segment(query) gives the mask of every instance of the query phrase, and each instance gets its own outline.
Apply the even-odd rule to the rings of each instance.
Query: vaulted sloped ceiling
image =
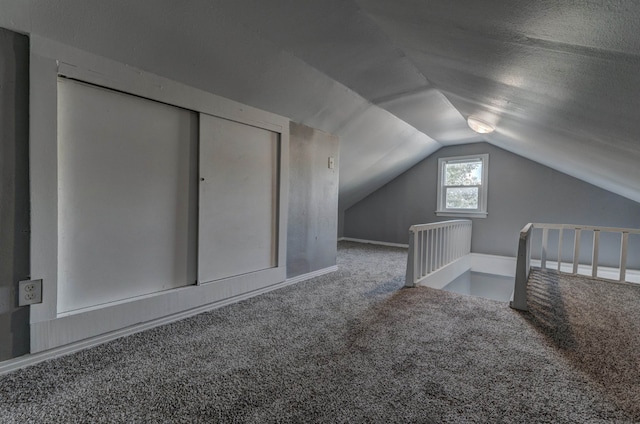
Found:
[[[443,145],[476,141],[481,139],[632,199],[640,202],[640,7],[638,1],[588,2],[580,0],[542,1],[357,0],[353,1],[323,1],[279,2],[267,11],[257,9],[258,2],[239,2],[234,8],[233,15],[305,61]],[[476,115],[495,125],[497,132],[481,137],[467,129],[465,117]]]
[[[398,0],[391,2],[380,0],[357,0],[367,13],[463,116],[478,115],[495,124],[497,131],[485,137],[489,142],[640,202],[640,1],[548,1],[426,1]]]
[[[444,145],[483,140],[640,202],[640,2],[633,0],[597,1],[571,0],[493,0],[191,0],[183,3],[170,0],[58,0],[1,0],[0,5],[0,26],[56,40],[275,113],[341,136],[340,179],[340,208],[348,207]],[[496,125],[496,132],[482,137],[467,128],[465,118],[473,113]]]

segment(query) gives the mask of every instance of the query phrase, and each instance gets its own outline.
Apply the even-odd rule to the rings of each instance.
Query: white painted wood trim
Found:
[[[437,289],[441,289],[462,274],[471,269],[472,264],[471,255],[465,255],[424,277],[416,283],[416,286],[423,286]]]
[[[57,161],[58,155],[57,132],[57,65],[56,61],[41,55],[38,46],[39,38],[32,35],[30,58],[30,122],[29,151],[31,218],[30,266],[31,278],[43,280],[43,303],[30,305],[30,322],[40,321],[55,318],[57,306],[58,222],[58,176]]]
[[[531,223],[527,226],[536,229],[542,229],[542,250],[544,254],[547,232],[551,230],[557,230],[559,234],[558,239],[558,262],[548,262],[554,264],[558,271],[614,281],[636,283],[640,283],[640,270],[632,270],[628,277],[626,273],[628,234],[640,234],[640,229],[630,228],[608,227],[568,224]],[[621,242],[619,268],[599,266],[599,246],[600,234],[604,233],[617,233],[621,235]],[[585,265],[579,263],[581,245],[580,240],[583,231],[593,232],[591,259],[591,265]],[[570,266],[562,262],[562,244],[563,230],[574,231],[573,257]],[[541,255],[541,260],[534,261],[540,268],[548,269],[553,267],[545,262],[545,255]],[[591,268],[588,272],[584,272],[587,267]]]
[[[288,129],[288,119],[281,116],[252,107],[184,84],[101,57],[48,40],[39,38],[34,46],[39,54],[57,60],[58,75],[135,95],[191,110],[279,132]]]
[[[436,216],[445,216],[463,218],[486,218],[488,215],[487,205],[488,191],[488,180],[489,154],[485,153],[486,154],[445,157],[438,158],[437,200],[437,210],[434,212]],[[470,211],[455,209],[446,209],[445,205],[444,174],[444,165],[448,162],[461,162],[474,159],[479,159],[483,162],[482,177],[482,183],[479,195],[479,205],[478,209]]]
[[[573,224],[559,224],[537,223],[531,223],[535,229],[543,229],[543,228],[559,230],[561,229],[566,230],[578,230],[592,231],[597,230],[603,232],[623,233],[636,234],[640,234],[640,229],[634,228],[610,227],[605,227],[585,225]]]
[[[471,253],[471,271],[510,277],[515,277],[516,263],[517,261],[515,257],[511,257],[476,253]]]
[[[355,242],[359,243],[386,246],[392,247],[407,248],[409,247],[408,244],[393,243],[380,241],[361,239],[346,237],[342,237],[337,240],[340,241],[344,241]]]
[[[338,270],[338,266],[332,266],[295,277],[271,286],[222,300],[168,316],[160,318],[123,329],[111,332],[66,345],[37,353],[29,354],[16,358],[0,362],[0,375],[6,374],[16,370],[48,360],[74,353],[89,348],[123,337],[184,319],[225,306],[298,283],[304,281],[334,272]]]
[[[433,213],[437,216],[447,217],[462,218],[485,218],[488,216],[488,212],[464,212],[442,211],[438,210]]]
[[[459,258],[470,255],[471,248],[472,220],[451,220],[447,221],[425,224],[412,225],[409,229],[411,243],[408,252],[408,264],[405,280],[405,287],[413,287],[422,280],[430,276],[436,271],[448,266]]]
[[[314,271],[294,277],[287,279],[283,284],[289,285],[294,284],[331,273],[335,272],[339,269],[337,265],[333,266]]]
[[[516,258],[505,256],[476,253],[471,253],[471,271],[511,277],[515,276]],[[337,241],[348,241],[394,247],[408,248],[408,244],[399,244],[360,239],[341,237]],[[599,275],[611,279],[617,279],[619,274],[619,269],[599,266],[598,271]],[[636,282],[640,283],[640,270],[628,270],[630,282]],[[580,265],[578,269],[578,274],[589,276],[591,272],[591,265]],[[562,263],[562,272],[572,273],[572,264]],[[551,261],[547,261],[547,268],[551,269],[557,267],[557,262]],[[540,260],[531,259],[531,266],[540,267]]]
[[[448,221],[437,222],[424,224],[420,224],[412,225],[409,229],[409,231],[413,232],[424,231],[422,230],[450,227],[455,224],[466,224],[472,222],[468,220],[446,220]]]

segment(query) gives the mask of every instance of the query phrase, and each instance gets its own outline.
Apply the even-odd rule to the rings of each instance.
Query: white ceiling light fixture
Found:
[[[492,125],[474,116],[469,116],[467,119],[468,125],[472,130],[478,133],[483,134],[487,134],[492,132],[496,129]]]

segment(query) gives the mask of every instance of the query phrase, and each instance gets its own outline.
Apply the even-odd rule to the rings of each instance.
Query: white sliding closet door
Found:
[[[65,312],[121,300],[195,283],[197,261],[197,113],[146,99],[62,78],[58,82],[58,312]]]
[[[198,281],[204,283],[276,267],[278,247],[278,205],[279,133],[207,115],[200,114],[200,171]]]

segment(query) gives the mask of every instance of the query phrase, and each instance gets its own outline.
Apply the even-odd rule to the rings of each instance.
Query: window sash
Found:
[[[474,211],[479,211],[482,206],[482,191],[481,186],[475,185],[477,186],[448,186],[444,187],[444,197],[443,202],[444,210]],[[467,190],[470,189],[475,189],[475,207],[455,207],[449,206],[450,200],[450,189],[454,190],[459,189]]]
[[[448,160],[444,162],[441,166],[442,178],[442,186],[451,186],[454,184],[447,184],[447,167],[450,165],[479,165],[478,176],[480,180],[480,186],[483,182],[484,172],[484,161],[480,158],[474,158],[470,159],[460,159]],[[479,184],[461,184],[467,186],[473,186]]]

